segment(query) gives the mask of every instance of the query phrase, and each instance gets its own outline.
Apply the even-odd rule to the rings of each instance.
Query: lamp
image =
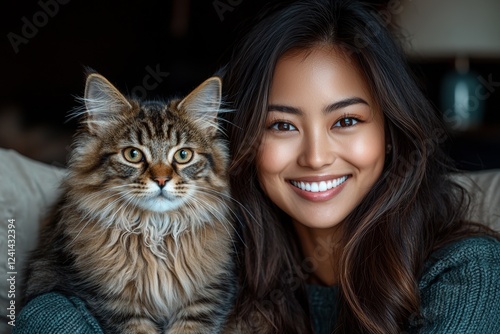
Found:
[[[455,59],[455,70],[445,76],[441,84],[441,106],[444,119],[453,130],[467,130],[478,126],[481,122],[484,109],[484,95],[478,87],[482,85],[479,75],[470,69],[469,59],[473,57],[479,59],[488,59],[500,57],[500,0],[402,0],[398,20],[403,32],[409,38],[405,46],[408,55],[433,59]]]

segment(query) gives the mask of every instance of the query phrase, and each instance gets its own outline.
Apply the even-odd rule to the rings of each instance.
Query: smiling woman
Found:
[[[237,111],[226,115],[232,161],[230,172],[232,195],[246,207],[241,213],[243,241],[240,280],[241,287],[234,314],[239,332],[278,333],[388,333],[499,332],[498,308],[491,307],[500,296],[500,246],[498,234],[466,219],[468,194],[448,176],[454,169],[439,146],[444,134],[440,120],[413,80],[402,52],[376,11],[359,1],[347,0],[299,1],[270,13],[249,33],[236,50],[225,72],[223,81],[227,96]]]
[[[383,114],[378,110],[370,94],[366,81],[342,53],[327,46],[319,46],[305,52],[293,51],[284,55],[277,63],[271,85],[265,130],[256,163],[261,186],[271,200],[290,216],[294,223],[314,228],[328,228],[338,225],[359,203],[382,173],[385,157],[385,139]]]

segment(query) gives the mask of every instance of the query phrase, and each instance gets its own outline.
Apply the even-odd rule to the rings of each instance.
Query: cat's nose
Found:
[[[161,188],[163,188],[166,184],[171,178],[172,177],[157,177],[153,179],[158,185]]]

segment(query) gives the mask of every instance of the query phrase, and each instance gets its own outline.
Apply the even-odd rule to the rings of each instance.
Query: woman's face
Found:
[[[289,52],[278,61],[271,85],[266,125],[257,160],[258,177],[262,187],[271,200],[291,217],[295,224],[301,224],[306,227],[320,229],[333,227],[340,223],[360,202],[381,175],[385,157],[385,141],[383,116],[371,97],[366,81],[357,68],[335,49],[326,47],[317,47],[310,50]]]

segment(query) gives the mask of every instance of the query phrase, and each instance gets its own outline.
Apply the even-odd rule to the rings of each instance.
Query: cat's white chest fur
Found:
[[[100,282],[100,292],[118,296],[115,300],[117,310],[127,306],[131,312],[144,312],[154,315],[172,316],[179,308],[192,302],[203,293],[210,293],[210,284],[220,280],[220,275],[227,271],[223,264],[228,262],[231,252],[231,240],[221,223],[217,223],[182,231],[176,235],[168,234],[160,243],[152,245],[153,240],[136,230],[136,233],[110,228],[103,228],[87,226],[80,231],[76,243],[87,243],[85,253],[78,253],[78,244],[75,250],[79,259],[77,263],[86,264],[80,269],[86,271],[91,281]],[[156,223],[152,221],[147,225],[152,226]]]

